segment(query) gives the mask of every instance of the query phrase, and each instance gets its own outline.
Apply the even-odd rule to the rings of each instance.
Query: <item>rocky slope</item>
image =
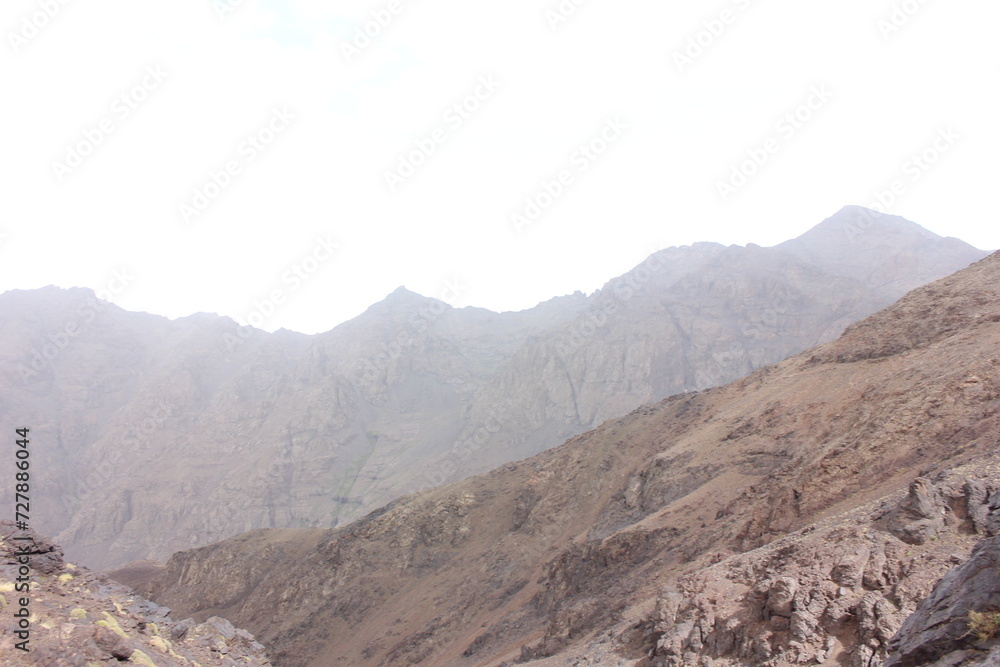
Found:
[[[251,634],[220,618],[211,618],[200,624],[189,618],[176,623],[169,617],[170,611],[138,596],[123,586],[89,570],[63,561],[61,548],[33,532],[17,531],[10,522],[0,522],[0,607],[6,620],[0,627],[0,662],[7,667],[81,667],[124,662],[152,667],[190,667],[216,665],[223,667],[265,667],[271,664],[263,648]],[[27,628],[20,631],[9,621],[23,610]],[[27,559],[30,574],[21,575],[19,560]],[[17,585],[29,585],[26,592]],[[21,606],[22,599],[29,601],[26,607]]]
[[[947,568],[966,559],[975,540],[997,529],[1000,450],[1000,263],[999,252],[953,276],[915,290],[896,304],[850,327],[837,340],[765,368],[727,386],[675,396],[645,407],[529,459],[462,482],[397,501],[348,526],[330,531],[258,531],[173,556],[162,572],[146,573],[145,591],[154,599],[197,616],[221,615],[260,634],[280,665],[494,665],[535,662],[546,665],[880,665],[887,657],[889,639]]]
[[[199,315],[174,321],[120,310],[85,291],[49,289],[0,294],[0,424],[31,427],[36,437],[38,523],[79,562],[105,568],[144,558],[164,559],[176,550],[209,543],[252,528],[330,527],[344,524],[404,494],[461,479],[537,453],[647,402],[727,382],[840,334],[845,326],[889,303],[906,288],[962,268],[984,254],[954,239],[942,239],[904,220],[848,207],[784,248],[703,244],[660,251],[592,296],[559,297],[526,312],[498,314],[475,308],[457,309],[401,289],[354,320],[318,336],[250,331],[225,318]],[[8,502],[8,489],[0,489],[0,502]]]
[[[676,667],[711,662],[715,666],[822,664],[868,667],[886,664],[927,664],[932,661],[915,661],[909,648],[902,663],[892,637],[950,567],[963,563],[976,537],[1000,533],[1000,459],[995,457],[937,476],[937,482],[917,477],[906,494],[899,493],[802,530],[763,547],[728,558],[685,577],[658,598],[655,611],[629,628],[619,628],[620,645],[643,643],[651,665]],[[968,639],[967,619],[953,618],[961,629],[954,644],[985,658]],[[989,607],[970,594],[961,598],[976,608]],[[992,597],[983,589],[979,598]]]

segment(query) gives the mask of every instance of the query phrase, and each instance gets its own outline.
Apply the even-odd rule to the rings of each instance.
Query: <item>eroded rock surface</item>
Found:
[[[970,608],[989,608],[1000,595],[1000,588],[990,588],[998,574],[978,548],[969,562],[948,574],[928,602],[922,602],[942,575],[966,559],[970,542],[977,536],[992,535],[987,524],[972,517],[999,517],[1000,513],[989,501],[1000,489],[1000,480],[987,478],[961,478],[953,474],[936,481],[918,477],[901,498],[881,502],[752,551],[732,557],[678,581],[675,590],[661,598],[655,616],[642,628],[652,628],[657,640],[649,655],[651,664],[660,667],[706,664],[717,666],[758,665],[765,667],[799,664],[835,664],[863,667],[918,665],[927,657],[914,648],[907,649],[908,661],[885,662],[894,649],[889,642],[917,607],[935,606],[943,584],[957,602],[922,622],[918,613],[907,625],[933,627],[934,636],[949,631],[938,626],[945,617],[953,622],[950,632],[958,637],[969,630],[963,615]],[[967,581],[961,573],[971,568],[978,578],[966,585],[945,584],[953,580]],[[923,645],[926,638],[913,637],[902,645]],[[928,531],[928,519],[933,519],[935,530]],[[979,594],[971,594],[971,587],[980,587]],[[912,539],[918,532],[924,539]]]
[[[982,641],[970,625],[970,612],[990,615],[1000,612],[1000,536],[995,536],[977,543],[968,561],[948,572],[937,585],[930,596],[921,602],[914,614],[909,617],[890,642],[891,656],[884,667],[914,667],[921,665],[1000,664],[994,661],[1000,651],[995,650],[1000,644],[1000,635]],[[1000,511],[990,507],[992,517],[1000,516]],[[997,490],[990,489],[994,496]]]

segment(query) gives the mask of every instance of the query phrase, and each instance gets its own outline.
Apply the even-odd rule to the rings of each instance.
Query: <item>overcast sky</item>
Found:
[[[458,304],[513,311],[574,290],[591,292],[660,248],[700,241],[771,245],[798,235],[847,204],[871,205],[881,191],[885,210],[985,249],[1000,248],[996,209],[1000,55],[1000,2],[736,0],[701,2],[511,0],[489,3],[452,0],[292,1],[5,0],[1,13],[0,86],[6,98],[0,108],[0,291],[53,284],[106,290],[121,307],[177,317],[204,310],[274,328],[322,332],[358,314],[400,285]]]

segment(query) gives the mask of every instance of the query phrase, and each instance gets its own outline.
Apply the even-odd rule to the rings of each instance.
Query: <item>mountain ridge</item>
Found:
[[[145,590],[155,600],[197,615],[220,614],[258,633],[283,665],[386,664],[511,665],[611,664],[679,667],[715,659],[719,665],[845,664],[859,667],[884,661],[893,634],[948,567],[964,560],[975,540],[1000,527],[1000,509],[991,504],[1000,489],[1000,252],[963,271],[912,292],[891,307],[862,320],[837,339],[720,386],[646,405],[537,455],[455,484],[408,496],[341,528],[307,533],[258,531],[175,555]],[[884,342],[903,337],[904,344],[885,348]]]
[[[53,535],[76,561],[105,568],[144,558],[164,559],[175,551],[261,527],[325,527],[341,525],[409,492],[461,479],[534,454],[646,403],[673,394],[722,384],[834,336],[852,322],[888,304],[894,281],[926,277],[922,264],[942,261],[935,246],[897,252],[886,246],[874,247],[871,263],[891,267],[867,285],[855,278],[834,275],[781,249],[702,244],[660,250],[592,295],[575,294],[551,300],[527,311],[504,313],[451,307],[442,301],[397,290],[399,309],[384,300],[362,315],[323,334],[268,333],[207,315],[171,320],[150,314],[132,314],[80,292],[45,292],[38,306],[30,293],[0,294],[0,413],[5,421],[30,422],[48,445],[38,452],[41,529]],[[966,246],[963,253],[943,252],[957,270],[983,254]]]

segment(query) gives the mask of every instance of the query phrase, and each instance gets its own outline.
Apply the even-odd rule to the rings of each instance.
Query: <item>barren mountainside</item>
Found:
[[[595,294],[560,297],[523,312],[499,314],[476,308],[455,308],[401,288],[357,318],[321,335],[252,331],[226,318],[202,314],[175,320],[126,311],[96,299],[90,290],[49,288],[0,294],[0,417],[4,423],[30,426],[36,436],[38,528],[55,537],[75,561],[104,569],[142,558],[166,559],[171,553],[257,528],[331,527],[343,525],[407,493],[462,479],[545,450],[648,402],[725,383],[821,342],[832,340],[848,325],[890,303],[907,289],[963,268],[985,254],[957,240],[941,238],[902,219],[849,206],[798,239],[774,248],[703,244],[660,251]]]
[[[838,339],[758,370],[726,386],[676,395],[608,422],[553,449],[456,484],[402,498],[350,525],[330,530],[260,530],[174,555],[162,570],[146,570],[142,590],[158,602],[198,617],[221,615],[259,635],[279,665],[630,665],[635,666],[820,664],[859,667],[923,664],[913,656],[939,654],[983,663],[992,645],[967,634],[921,644],[922,627],[961,627],[967,606],[942,602],[969,585],[958,574],[931,596],[939,577],[967,560],[977,541],[997,535],[1000,524],[1000,252],[963,271],[909,293],[898,303],[848,328]],[[929,596],[921,614],[894,640],[904,621]],[[973,562],[992,562],[984,541]],[[934,626],[928,614],[952,621]]]

